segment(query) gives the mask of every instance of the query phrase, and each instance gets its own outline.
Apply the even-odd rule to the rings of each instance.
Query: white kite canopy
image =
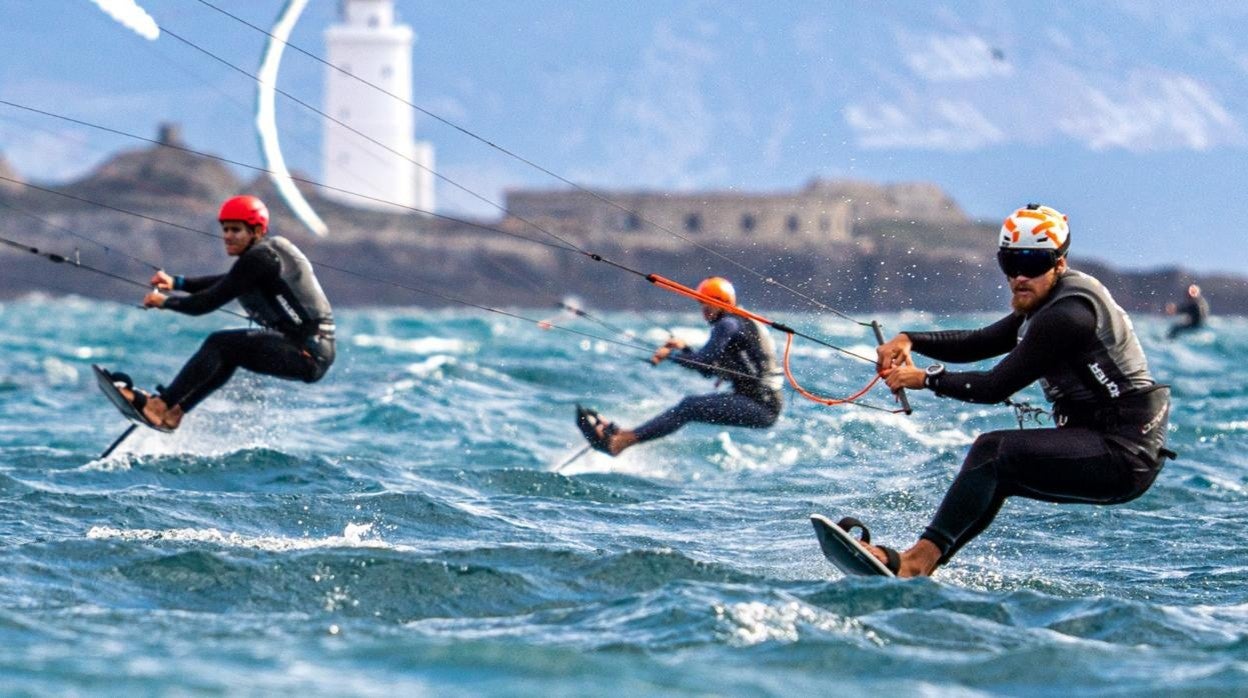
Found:
[[[257,103],[255,121],[264,161],[273,182],[280,196],[301,223],[318,236],[325,237],[328,232],[327,226],[296,186],[290,174],[280,147],[276,117],[276,101],[275,94],[281,58],[290,35],[307,4],[307,0],[288,0],[270,34],[257,77]]]
[[[133,0],[89,0],[115,20],[146,39],[155,41],[159,36],[160,28],[150,14],[149,14]]]

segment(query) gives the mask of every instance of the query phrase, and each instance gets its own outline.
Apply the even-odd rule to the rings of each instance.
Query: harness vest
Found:
[[[290,338],[302,341],[315,337],[332,338],[334,329],[332,309],[307,257],[285,237],[264,237],[244,253],[276,257],[280,270],[277,278],[263,282],[259,288],[241,294],[238,300],[251,319],[263,327],[278,331]]]
[[[1068,270],[1059,280],[1045,305],[1030,316],[1020,327],[1018,336],[1021,341],[1033,317],[1063,298],[1078,297],[1091,302],[1096,318],[1096,342],[1061,364],[1040,380],[1046,398],[1054,403],[1054,419],[1057,426],[1086,427],[1101,431],[1130,451],[1155,462],[1163,455],[1174,457],[1165,447],[1169,410],[1169,387],[1155,383],[1149,372],[1146,358],[1129,317],[1113,300],[1107,289],[1095,278],[1074,270]]]
[[[1080,353],[1071,357],[1039,381],[1049,402],[1073,405],[1101,404],[1135,394],[1153,386],[1154,381],[1149,372],[1146,358],[1129,317],[1113,299],[1106,288],[1095,277],[1069,269],[1058,281],[1044,307],[1034,312],[1020,326],[1017,338],[1021,341],[1035,316],[1059,300],[1070,297],[1078,297],[1091,302],[1096,318],[1096,341]]]
[[[764,403],[780,405],[783,374],[776,359],[776,346],[770,333],[759,322],[746,318],[739,318],[741,330],[729,343],[720,359],[715,362],[717,368],[726,369],[720,376],[732,382],[734,391]],[[746,374],[752,378],[745,378],[737,374]]]

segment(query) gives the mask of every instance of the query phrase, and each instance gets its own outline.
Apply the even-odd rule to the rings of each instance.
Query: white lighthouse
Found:
[[[427,211],[434,210],[433,170],[434,164],[432,144],[414,141],[414,112],[406,103],[412,99],[412,47],[415,35],[409,26],[395,23],[393,0],[340,0],[340,23],[329,27],[326,36],[329,63],[385,90],[380,91],[328,67],[325,112],[387,147],[382,147],[330,121],[325,124],[323,147],[323,181],[331,187],[361,194],[373,199],[364,198],[332,189],[323,190],[326,196],[351,205],[382,210],[395,210],[377,199]]]

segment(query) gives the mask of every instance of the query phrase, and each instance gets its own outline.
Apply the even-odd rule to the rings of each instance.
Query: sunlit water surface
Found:
[[[695,426],[612,460],[596,453],[562,465],[583,443],[572,421],[574,403],[585,402],[630,426],[710,383],[674,366],[651,368],[620,348],[497,316],[408,309],[340,312],[339,361],[323,383],[307,386],[242,374],[169,437],[144,430],[107,461],[95,457],[127,425],[97,391],[89,364],[128,370],[144,386],[167,381],[208,331],[228,325],[229,317],[187,318],[90,301],[31,299],[0,305],[0,670],[5,692],[259,692],[385,695],[873,694],[883,692],[1044,694],[1229,693],[1248,688],[1248,322],[1222,319],[1210,331],[1168,343],[1161,319],[1136,319],[1155,374],[1175,387],[1171,445],[1181,453],[1143,498],[1119,507],[1057,506],[1011,499],[994,525],[932,581],[845,580],[821,558],[806,516],[812,512],[859,515],[889,544],[907,546],[927,522],[976,433],[1015,426],[1011,411],[915,396],[912,418],[852,407],[822,408],[793,397],[779,424],[768,432]],[[798,340],[793,366],[803,380],[830,393],[850,393],[871,377],[867,366]],[[696,316],[608,316],[655,345],[671,325],[695,339],[706,335]],[[784,319],[865,354],[872,352],[869,332],[846,322],[799,316]],[[890,329],[976,326],[994,317],[882,317]],[[882,388],[871,394],[875,405],[890,406]]]

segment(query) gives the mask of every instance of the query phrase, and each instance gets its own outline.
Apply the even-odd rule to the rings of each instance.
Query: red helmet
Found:
[[[732,306],[736,306],[736,295],[734,287],[727,279],[720,277],[711,277],[702,281],[696,289],[698,293],[720,301]]]
[[[256,197],[248,195],[242,195],[229,198],[222,204],[218,217],[219,222],[230,221],[241,221],[250,226],[260,226],[262,233],[267,232],[269,220],[269,212],[265,204]]]

